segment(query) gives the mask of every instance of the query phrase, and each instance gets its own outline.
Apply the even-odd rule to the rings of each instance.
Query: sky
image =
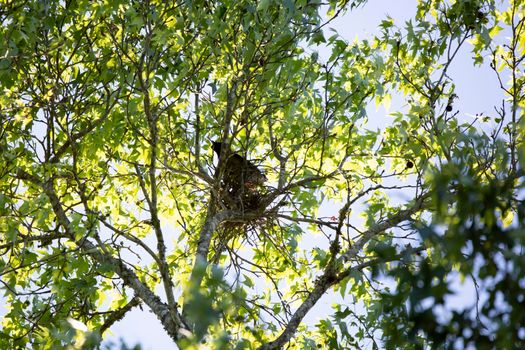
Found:
[[[460,109],[467,118],[477,113],[489,113],[493,111],[493,106],[502,98],[498,97],[499,91],[493,91],[497,83],[495,74],[487,67],[473,67],[469,53],[470,49],[467,44],[460,52],[448,75],[456,82],[456,92],[459,98],[454,107]],[[370,0],[365,6],[355,10],[333,21],[328,28],[334,28],[342,37],[351,42],[355,39],[365,39],[379,33],[378,25],[387,16],[392,17],[397,25],[402,27],[405,21],[414,16],[416,7],[416,0]],[[125,338],[128,345],[141,344],[143,349],[147,350],[175,348],[172,341],[166,334],[155,316],[144,308],[144,312],[136,309],[123,320],[114,325],[111,330],[114,335],[107,339],[112,342],[120,337]],[[389,118],[388,113],[403,107],[403,99],[394,97],[390,111],[386,111],[383,107],[376,108],[372,106],[369,110],[369,128],[377,128]],[[329,313],[330,306],[333,302],[333,294],[329,293],[322,298],[318,304],[305,318],[305,322],[312,324]],[[466,286],[457,284],[454,287],[463,291],[449,300],[452,307],[459,307],[467,302],[472,303],[473,287],[467,282]],[[325,209],[327,216],[335,210],[328,205]],[[319,51],[321,59],[329,55],[328,51]],[[325,215],[321,211],[320,216]],[[329,33],[328,29],[324,32]]]

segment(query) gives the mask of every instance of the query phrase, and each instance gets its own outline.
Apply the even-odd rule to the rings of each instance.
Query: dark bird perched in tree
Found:
[[[240,200],[252,199],[253,195],[258,193],[258,188],[263,185],[267,178],[253,163],[236,153],[230,153],[225,160],[224,170],[222,180],[223,189],[236,201]],[[220,142],[212,142],[212,148],[220,159],[223,149],[223,144]]]
[[[458,96],[454,93],[450,95],[447,103],[446,110],[447,112],[451,112],[453,109],[453,105],[454,99],[458,98]]]

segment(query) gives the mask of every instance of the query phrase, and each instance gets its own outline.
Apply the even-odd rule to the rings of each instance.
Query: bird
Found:
[[[233,198],[245,192],[254,192],[266,182],[267,178],[263,172],[255,165],[237,153],[230,153],[225,160],[224,170],[222,179],[223,187]],[[212,144],[212,149],[220,159],[223,149],[223,143],[215,141]]]

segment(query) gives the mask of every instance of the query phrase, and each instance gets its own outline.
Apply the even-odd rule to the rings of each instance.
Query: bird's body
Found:
[[[227,191],[229,195],[235,199],[244,195],[245,194],[255,193],[260,186],[262,186],[267,179],[265,175],[259,170],[257,166],[240,155],[236,153],[226,154],[222,183],[223,188]],[[223,144],[220,142],[213,142],[212,148],[220,159],[223,149]]]

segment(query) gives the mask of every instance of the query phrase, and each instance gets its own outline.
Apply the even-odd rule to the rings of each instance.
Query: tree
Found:
[[[472,345],[478,348],[522,348],[525,340],[523,279],[524,275],[523,132],[525,34],[523,1],[497,2],[489,0],[419,0],[416,17],[401,27],[386,18],[376,38],[350,43],[323,30],[331,19],[366,3],[362,1],[329,1],[327,8],[318,1],[187,1],[121,0],[103,1],[4,1],[1,9],[0,183],[1,283],[9,309],[3,320],[0,341],[1,348],[64,348],[96,347],[102,334],[139,304],[152,311],[180,349],[200,344],[219,349],[338,348],[451,348]],[[472,49],[472,64],[491,67],[500,84],[493,89],[503,96],[493,111],[463,111],[451,70],[462,46]],[[251,193],[249,206],[229,197],[221,182],[229,156],[224,151],[213,161],[212,141],[217,141],[266,173],[267,182]],[[477,294],[475,302],[461,311],[447,308],[453,280],[471,280]],[[374,102],[388,106],[392,98],[403,101],[377,131],[367,127],[367,107]],[[323,320],[309,325],[303,320],[324,294],[336,299],[333,311],[323,310]],[[329,59],[319,59],[317,48],[329,50]],[[328,21],[319,15],[328,9]],[[323,205],[332,213],[322,215]]]

